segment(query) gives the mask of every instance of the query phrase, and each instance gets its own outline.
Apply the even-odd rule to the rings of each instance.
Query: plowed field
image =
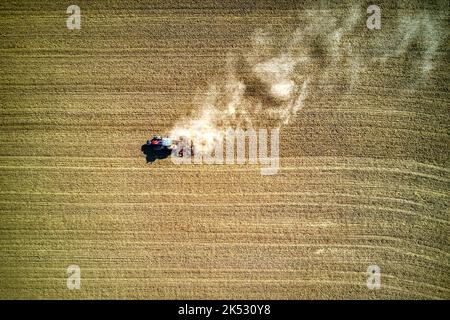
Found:
[[[76,1],[81,10],[81,29],[70,30],[66,27],[67,1],[1,1],[0,14],[0,297],[16,299],[131,298],[147,299],[200,298],[273,299],[395,299],[450,299],[449,241],[449,124],[448,3],[379,2],[382,20],[381,30],[368,30],[366,7],[342,2],[257,1]],[[210,93],[211,83],[218,83],[228,75],[230,56],[244,66],[233,69],[246,88],[242,100],[262,103],[248,114],[255,128],[280,127],[280,169],[276,175],[261,176],[260,165],[176,165],[168,158],[147,164],[139,147],[154,134],[168,134],[176,123],[187,123],[201,107],[199,101]],[[298,110],[284,122],[264,109],[267,104],[278,113],[288,102],[272,99],[264,88],[273,78],[264,78],[250,91],[253,66],[275,57],[295,61],[287,76],[297,88],[307,82],[304,100]],[[68,265],[79,265],[81,272],[81,289],[69,290],[66,285]],[[367,286],[367,267],[377,264],[381,271],[381,289],[371,291]]]

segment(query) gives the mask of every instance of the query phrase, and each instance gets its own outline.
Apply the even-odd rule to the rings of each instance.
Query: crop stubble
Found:
[[[152,133],[166,132],[194,108],[193,99],[204,91],[210,79],[222,75],[227,54],[246,51],[254,29],[270,27],[280,39],[296,29],[305,9],[315,8],[314,3],[282,2],[277,5],[266,0],[255,5],[245,2],[195,3],[181,5],[170,1],[154,1],[152,5],[139,1],[111,2],[109,8],[101,2],[77,1],[82,11],[82,29],[70,31],[65,27],[65,3],[58,1],[6,3],[0,4],[1,59],[0,198],[0,298],[328,298],[449,298],[448,233],[448,52],[441,47],[431,79],[420,83],[413,93],[402,91],[411,81],[408,58],[383,67],[368,62],[352,92],[339,93],[340,69],[332,70],[321,97],[307,99],[299,115],[281,130],[281,171],[275,176],[261,176],[257,165],[174,165],[169,159],[146,165],[139,148]],[[378,53],[364,49],[370,35],[363,20],[355,35],[359,55],[368,61]],[[72,263],[81,266],[82,289],[70,291],[66,287],[66,267]],[[376,264],[382,269],[382,290],[371,291],[366,287],[367,266]],[[381,35],[388,38],[390,17],[398,10],[419,10],[419,5],[400,4],[398,9],[386,3]],[[332,5],[337,18],[346,13],[346,5]]]

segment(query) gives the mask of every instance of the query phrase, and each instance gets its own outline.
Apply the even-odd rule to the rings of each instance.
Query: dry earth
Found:
[[[124,298],[157,299],[170,298],[371,299],[450,299],[449,242],[449,125],[448,2],[377,2],[382,11],[382,30],[367,30],[367,4],[287,1],[75,1],[81,9],[81,30],[66,29],[66,1],[1,1],[0,10],[0,298],[65,298]],[[175,165],[168,158],[147,165],[139,148],[152,133],[169,133],[176,123],[187,123],[201,108],[202,97],[209,95],[211,86],[230,76],[230,60],[235,61],[232,78],[247,85],[241,101],[260,106],[248,114],[256,128],[280,127],[280,169],[277,175],[261,176],[259,165]],[[294,60],[292,72],[286,76],[298,87],[308,78],[308,85],[301,107],[286,122],[276,116],[286,102],[273,99],[267,91],[270,81],[252,73],[256,64],[286,55]],[[66,268],[73,263],[81,267],[81,290],[66,289]],[[369,265],[381,267],[381,290],[369,290],[366,284]]]

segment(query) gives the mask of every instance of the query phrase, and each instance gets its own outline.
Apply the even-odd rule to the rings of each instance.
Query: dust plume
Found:
[[[365,9],[358,4],[348,7],[345,17],[339,19],[333,16],[331,10],[305,10],[299,21],[299,26],[286,36],[282,45],[274,46],[275,41],[279,41],[269,27],[255,30],[250,40],[251,45],[249,50],[240,54],[229,54],[226,65],[226,71],[223,77],[211,80],[205,97],[195,109],[189,119],[182,119],[171,129],[170,136],[175,139],[182,136],[192,141],[197,152],[211,153],[217,140],[223,139],[223,133],[229,128],[240,128],[275,127],[280,128],[289,124],[310,101],[319,101],[331,96],[333,102],[336,106],[345,93],[352,92],[360,83],[360,72],[365,72],[381,61],[382,66],[389,64],[389,60],[409,53],[414,40],[420,41],[426,48],[421,56],[416,59],[422,73],[427,74],[434,68],[433,59],[440,44],[435,31],[440,27],[425,13],[419,17],[400,16],[395,27],[398,31],[394,49],[381,57],[362,57],[359,53],[363,48],[354,45],[352,34],[358,32],[357,28],[365,25]],[[373,44],[368,41],[363,49],[370,51],[374,45],[380,46],[380,42]],[[381,37],[381,46],[385,46],[388,40]]]

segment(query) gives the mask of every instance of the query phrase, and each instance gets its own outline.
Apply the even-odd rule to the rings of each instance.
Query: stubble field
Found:
[[[2,1],[0,10],[0,298],[47,298],[229,299],[341,299],[450,298],[449,241],[449,182],[448,3],[379,2],[382,12],[382,30],[367,30],[367,6],[359,5],[351,12],[351,3],[325,3],[289,1],[193,1],[182,4],[174,1],[76,1],[81,10],[81,30],[67,30],[66,1]],[[212,81],[226,77],[229,56],[246,57],[254,48],[255,32],[271,36],[259,43],[262,60],[281,55],[290,44],[290,54],[308,57],[303,69],[296,70],[295,86],[308,75],[308,91],[301,108],[285,123],[263,112],[251,114],[255,127],[280,127],[280,170],[276,175],[261,176],[260,165],[177,165],[166,159],[147,164],[139,148],[153,134],[167,134],[176,123],[190,120]],[[81,290],[67,290],[67,266],[78,265],[81,270]],[[375,264],[381,269],[381,289],[369,291],[367,268]],[[264,89],[256,85],[249,99],[266,101]],[[342,26],[343,35],[340,43],[328,35]],[[359,12],[359,18],[348,24],[346,20],[354,12]],[[292,34],[305,31],[304,38],[292,40]],[[403,16],[412,17],[407,27],[402,27]],[[247,84],[245,67],[237,71]],[[280,101],[268,101],[272,108],[280,108]]]

